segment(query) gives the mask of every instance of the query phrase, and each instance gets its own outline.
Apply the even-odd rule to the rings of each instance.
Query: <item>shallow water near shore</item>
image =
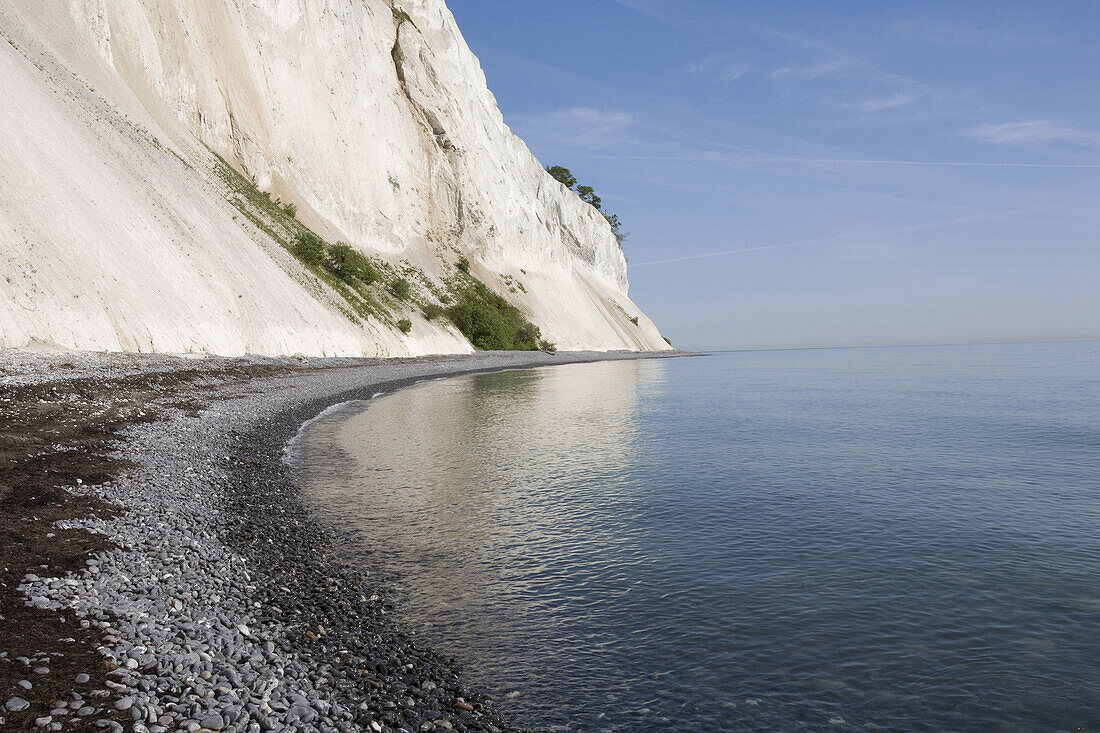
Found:
[[[308,503],[318,516],[352,532],[345,551],[373,573],[393,581],[401,619],[428,644],[463,661],[472,682],[488,687],[520,723],[534,730],[838,730],[1017,731],[1100,730],[1100,342],[743,352],[701,358],[598,363],[470,376],[426,383],[326,414],[304,429],[295,446],[295,466]]]

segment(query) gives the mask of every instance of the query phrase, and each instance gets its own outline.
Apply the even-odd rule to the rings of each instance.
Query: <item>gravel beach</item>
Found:
[[[312,520],[301,504],[281,455],[304,421],[332,405],[402,388],[424,379],[468,373],[599,360],[669,356],[631,353],[496,353],[392,360],[336,359],[192,358],[123,354],[28,353],[0,351],[0,452],[5,466],[0,485],[0,728],[5,730],[262,731],[503,731],[523,728],[475,687],[444,653],[421,646],[370,578],[370,568],[348,567],[333,556],[342,538]]]

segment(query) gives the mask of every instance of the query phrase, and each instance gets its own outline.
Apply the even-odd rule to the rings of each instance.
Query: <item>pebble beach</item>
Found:
[[[427,648],[407,629],[366,566],[349,566],[335,557],[340,531],[318,525],[304,510],[282,453],[303,423],[335,404],[393,391],[422,380],[482,371],[653,356],[633,353],[496,353],[408,359],[234,359],[9,351],[0,353],[0,448],[6,466],[0,492],[0,727],[5,730],[218,731],[503,731],[523,729],[442,651]]]

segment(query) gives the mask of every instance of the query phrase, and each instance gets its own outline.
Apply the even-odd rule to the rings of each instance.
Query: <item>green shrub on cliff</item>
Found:
[[[391,293],[400,299],[405,300],[409,298],[411,287],[409,281],[404,278],[399,278],[390,283],[390,289]]]
[[[558,165],[553,167],[547,166],[546,170],[553,178],[578,195],[581,200],[590,205],[602,214],[610,225],[620,245],[621,245],[628,235],[622,231],[622,223],[617,215],[604,211],[602,207],[602,200],[593,187],[585,185],[577,185],[578,181],[571,171],[563,166]]]
[[[324,261],[325,253],[325,243],[321,238],[312,232],[307,230],[300,233],[292,249],[294,255],[305,264],[315,266],[319,265]]]
[[[422,313],[425,319],[430,321],[442,317],[446,315],[446,310],[440,305],[433,303],[428,303],[422,309]]]
[[[328,247],[327,254],[330,268],[335,275],[345,282],[358,280],[368,285],[378,280],[380,274],[361,253],[344,243],[338,243]]]
[[[479,281],[468,287],[459,294],[456,304],[446,309],[446,314],[472,344],[479,350],[521,350],[532,351],[538,349],[541,335],[540,329],[525,318],[517,308]]]

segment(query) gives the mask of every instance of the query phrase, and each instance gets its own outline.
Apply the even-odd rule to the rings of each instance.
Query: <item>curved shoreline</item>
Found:
[[[312,519],[300,501],[281,452],[304,423],[332,405],[394,391],[427,379],[481,372],[613,359],[662,357],[677,354],[582,354],[496,353],[400,360],[330,360],[306,366],[294,360],[194,360],[126,355],[87,356],[70,380],[47,372],[66,356],[32,357],[4,353],[5,390],[25,391],[25,403],[99,390],[89,401],[89,420],[120,399],[132,401],[130,417],[103,429],[119,443],[97,456],[105,462],[129,461],[136,465],[82,478],[78,468],[59,474],[60,488],[85,498],[94,513],[20,524],[19,529],[50,536],[90,528],[106,541],[87,547],[95,553],[25,566],[18,588],[0,588],[0,596],[21,596],[23,625],[36,623],[34,616],[61,618],[84,635],[81,655],[56,632],[39,633],[34,653],[11,654],[0,648],[0,685],[33,673],[40,662],[58,670],[45,686],[35,679],[21,697],[13,686],[0,690],[0,716],[7,725],[53,729],[99,727],[161,733],[170,730],[421,730],[510,731],[503,713],[475,689],[467,688],[454,661],[420,645],[395,619],[365,569],[344,566],[331,556],[341,537]],[[109,664],[86,670],[88,683],[57,676],[91,664],[91,651]],[[20,491],[13,486],[4,494],[3,514]],[[29,704],[7,705],[15,695]]]

